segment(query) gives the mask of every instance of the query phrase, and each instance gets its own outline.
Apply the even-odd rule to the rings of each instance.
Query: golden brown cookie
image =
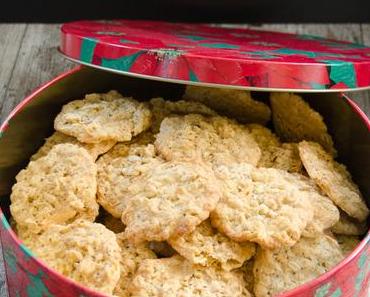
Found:
[[[299,155],[298,144],[294,143],[283,143],[280,147],[276,147],[272,150],[271,157],[271,166],[265,166],[287,171],[293,173],[301,173],[303,170],[303,165]]]
[[[334,238],[324,235],[313,238],[306,238],[302,237],[293,247],[283,247],[276,250],[258,249],[255,259],[254,269],[255,285],[254,290],[256,297],[266,297],[273,296],[296,287],[313,279],[326,272],[341,261],[343,257],[340,247]]]
[[[341,235],[355,235],[359,236],[365,234],[368,229],[367,228],[366,222],[358,222],[357,220],[350,217],[345,213],[342,210],[340,213],[340,218],[338,222],[332,226],[331,231],[336,234]]]
[[[220,88],[203,87],[193,86],[187,86],[183,98],[186,100],[200,102],[208,106],[221,114],[234,118],[242,123],[258,123],[264,125],[270,120],[271,114],[271,110],[267,105],[252,98],[250,92],[240,90]]]
[[[276,148],[281,146],[280,140],[278,138],[271,130],[261,125],[257,124],[249,124],[247,126],[258,145],[261,151],[261,157],[258,163],[258,167],[272,167],[272,153]]]
[[[309,104],[304,101],[301,96],[290,93],[271,93],[270,98],[274,128],[281,139],[288,142],[299,142],[303,140],[314,141],[319,143],[332,155],[336,154],[332,138],[328,133],[326,125],[321,115],[310,107]]]
[[[63,106],[62,110],[55,119],[54,126],[56,130],[68,135],[76,137],[80,142],[89,143],[99,143],[103,141],[129,141],[135,136],[149,128],[151,124],[151,112],[148,106],[131,98],[124,97],[114,90],[104,94],[92,94],[86,95],[84,99],[72,101]]]
[[[164,241],[174,236],[179,236],[193,231],[195,227],[208,217],[210,212],[215,208],[220,196],[220,189],[212,170],[207,166],[195,163],[179,162],[167,162],[154,166],[131,186],[135,188],[136,194],[128,201],[128,205],[122,215],[122,219],[126,226],[125,232],[129,240],[134,242],[151,241]]]
[[[170,258],[157,259],[153,260],[144,260],[139,267],[134,277],[131,285],[129,291],[132,297],[147,297],[170,296],[181,296],[185,297],[189,296],[210,297],[249,297],[250,295],[245,286],[242,273],[238,272],[228,272],[215,267],[203,268],[197,266],[193,266],[183,258],[179,256],[175,256]]]
[[[355,249],[360,242],[360,240],[358,236],[339,235],[335,235],[335,238],[340,246],[342,251],[343,255],[347,256],[349,254]]]
[[[212,225],[232,239],[239,242],[250,241],[255,242],[266,248],[277,248],[283,246],[291,246],[300,239],[301,234],[313,217],[313,210],[310,202],[306,194],[302,192],[296,184],[292,183],[288,173],[283,171],[271,168],[255,168],[248,164],[235,164],[227,166],[219,166],[216,171],[220,181],[223,181],[223,195],[215,210],[211,214]]]
[[[93,159],[86,150],[76,145],[70,144],[60,144],[53,147],[47,155],[29,163],[26,169],[22,170],[16,177],[16,183],[13,187],[11,197],[11,213],[18,225],[26,227],[33,233],[38,233],[46,228],[51,224],[62,224],[69,223],[77,219],[81,218],[93,221],[98,214],[98,205],[96,201],[96,174],[97,170]]]
[[[303,141],[299,144],[299,153],[305,168],[309,175],[329,198],[331,198],[334,203],[348,214],[360,221],[365,221],[369,214],[369,210],[356,184],[352,180],[351,176],[344,165],[337,163],[330,154],[325,151],[318,143]]]
[[[310,201],[313,207],[314,215],[312,221],[308,223],[305,229],[302,234],[303,236],[310,237],[314,237],[328,229],[338,222],[339,218],[339,210],[332,202],[329,198],[320,194],[316,192],[312,192],[309,196]]]
[[[213,229],[208,219],[199,225],[193,232],[179,237],[170,238],[169,242],[174,249],[182,256],[192,263],[201,265],[202,266],[209,266],[216,265],[228,271],[241,267],[245,261],[251,258],[255,253],[255,246],[252,242],[238,243],[233,241]]]
[[[103,206],[105,210],[117,218],[121,218],[122,214],[126,207],[129,200],[136,194],[138,190],[136,185],[136,181],[141,179],[143,174],[152,170],[164,161],[155,155],[154,146],[150,144],[146,145],[142,145],[137,143],[129,144],[123,143],[119,143],[111,150],[100,158],[97,162],[98,173],[97,176],[98,185],[97,198],[99,204]]]
[[[155,145],[160,154],[167,160],[194,160],[194,162],[201,160],[212,163],[213,165],[226,164],[237,162],[245,162],[257,165],[261,155],[258,145],[247,127],[236,123],[236,122],[226,118],[217,116],[213,117],[205,117],[200,115],[193,114],[182,116],[176,116],[164,119],[161,125],[159,134],[156,137]]]
[[[112,148],[116,142],[111,140],[101,142],[92,144],[82,143],[78,141],[75,137],[69,136],[60,132],[56,131],[49,137],[48,137],[43,145],[31,158],[32,161],[36,160],[46,155],[55,145],[59,144],[68,143],[76,145],[85,149],[90,153],[95,161],[99,155],[103,154]]]
[[[107,229],[103,225],[82,220],[78,220],[71,224],[65,226],[59,225],[51,225],[44,233],[25,242],[28,247],[41,259],[49,266],[65,276],[70,278],[84,285],[103,293],[112,294],[113,290],[117,284],[120,277],[120,270],[121,250],[117,242],[115,234]]]
[[[190,102],[182,100],[177,101],[173,101],[165,100],[162,98],[154,98],[150,100],[150,104],[152,112],[153,118],[151,129],[154,133],[158,133],[160,125],[164,118],[174,114],[180,115],[191,114],[200,114],[206,116],[214,116],[218,114],[209,108],[205,105],[199,102]]]
[[[117,234],[117,242],[121,249],[120,274],[120,278],[114,290],[113,295],[120,297],[129,297],[130,295],[128,291],[128,288],[131,283],[132,279],[138,268],[141,263],[146,259],[157,259],[156,255],[149,249],[147,243],[140,244],[135,246],[128,242],[123,232],[119,234]]]

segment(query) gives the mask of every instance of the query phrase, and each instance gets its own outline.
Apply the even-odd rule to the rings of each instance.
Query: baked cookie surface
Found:
[[[22,170],[16,177],[17,182],[13,187],[11,197],[10,195],[11,203],[10,209],[13,217],[19,226],[24,226],[31,232],[38,233],[46,228],[51,224],[62,224],[69,223],[77,219],[81,218],[93,221],[98,214],[98,205],[96,201],[96,190],[97,186],[96,177],[97,168],[90,154],[84,149],[72,144],[60,144],[53,147],[47,155],[29,163],[26,169]]]
[[[98,203],[103,206],[105,210],[117,218],[121,218],[122,212],[126,209],[128,202],[138,191],[137,184],[144,174],[148,173],[164,161],[156,156],[153,144],[143,145],[136,143],[129,144],[123,143],[119,143],[110,151],[101,157],[97,162],[98,171],[97,176],[98,185],[97,196]]]
[[[169,242],[174,249],[182,256],[192,263],[204,266],[218,265],[223,269],[229,271],[241,267],[245,261],[251,258],[255,253],[255,245],[249,242],[239,243],[233,241],[213,229],[208,219],[197,226],[197,228],[191,233],[180,237],[170,238]]]
[[[254,271],[255,283],[254,290],[256,297],[264,297],[273,296],[296,287],[313,279],[326,272],[342,260],[343,256],[339,244],[332,238],[325,235],[321,235],[315,238],[306,238],[302,237],[293,247],[285,247],[275,250],[258,249],[255,259]]]
[[[205,117],[200,115],[192,114],[190,115],[170,117],[163,120],[159,132],[156,137],[155,145],[160,154],[167,160],[187,160],[204,161],[214,165],[227,164],[237,162],[245,162],[257,165],[261,156],[261,152],[259,147],[247,127],[239,124],[232,120],[220,116],[210,117]]]
[[[132,297],[152,297],[163,296],[164,292],[166,296],[181,297],[189,296],[208,297],[249,297],[250,295],[245,286],[243,275],[238,272],[230,272],[220,269],[212,267],[206,269],[201,267],[192,265],[180,256],[175,256],[170,258],[151,260],[144,260],[135,275],[129,290]]]
[[[115,234],[107,229],[103,225],[82,220],[78,220],[71,224],[65,226],[59,225],[52,225],[43,233],[39,236],[25,241],[25,244],[41,259],[49,266],[64,275],[80,283],[98,291],[108,294],[112,293],[120,277],[120,268],[121,250],[116,240]]]
[[[55,145],[60,144],[68,143],[76,145],[85,149],[90,153],[95,161],[98,157],[98,156],[107,152],[113,147],[116,142],[111,140],[101,142],[92,144],[83,143],[79,142],[76,138],[57,131],[48,137],[42,147],[31,157],[31,161],[37,160],[41,157],[45,156]]]
[[[369,214],[369,210],[359,190],[357,185],[353,182],[350,174],[347,170],[344,165],[337,163],[330,154],[325,151],[318,143],[303,141],[299,143],[299,153],[305,168],[309,175],[329,198],[339,207],[351,216],[361,221],[365,221]]]
[[[160,98],[152,98],[149,102],[151,107],[152,113],[153,122],[151,128],[154,133],[158,133],[159,131],[160,125],[163,119],[171,115],[200,114],[206,116],[216,116],[217,113],[205,105],[199,102],[191,102],[182,100],[176,101],[165,100],[159,97]]]
[[[129,200],[126,210],[122,213],[122,220],[126,226],[125,232],[130,240],[137,242],[146,241],[164,241],[173,236],[179,236],[191,232],[204,220],[208,218],[210,212],[215,208],[220,196],[220,189],[215,177],[211,168],[205,165],[186,162],[167,162],[151,168],[150,172],[144,175],[133,185],[138,193]]]
[[[270,108],[265,103],[252,99],[250,92],[242,90],[192,86],[187,86],[183,98],[186,100],[191,101],[200,102],[220,113],[235,119],[242,123],[258,123],[264,125],[270,120],[271,114]]]
[[[248,164],[234,164],[229,166],[222,166],[218,167],[216,173],[220,180],[223,180],[223,194],[216,208],[211,214],[212,225],[232,239],[239,242],[248,241],[255,242],[266,248],[277,248],[283,246],[291,246],[298,241],[303,231],[306,227],[313,217],[313,210],[308,197],[299,190],[298,186],[294,185],[289,178],[285,178],[290,173],[271,168],[255,168]]]
[[[308,103],[303,100],[301,96],[290,93],[270,93],[270,100],[273,113],[273,123],[277,134],[283,141],[290,142],[298,142],[305,140],[317,142],[321,144],[330,154],[335,155],[336,151],[331,136],[328,134],[327,127],[321,115],[310,107]]]
[[[156,255],[149,249],[147,243],[140,244],[136,246],[128,242],[124,233],[119,233],[121,234],[117,234],[117,242],[121,249],[120,272],[120,278],[114,290],[113,294],[120,297],[129,297],[128,287],[130,286],[132,279],[138,268],[141,262],[142,262],[146,259],[157,259]]]
[[[109,140],[118,142],[129,141],[135,136],[149,128],[151,121],[151,111],[146,104],[138,102],[132,98],[124,97],[116,91],[110,91],[109,93],[103,94],[92,94],[86,95],[84,99],[72,101],[63,106],[62,110],[55,119],[54,126],[56,130],[77,138],[80,142],[89,143],[98,143]]]

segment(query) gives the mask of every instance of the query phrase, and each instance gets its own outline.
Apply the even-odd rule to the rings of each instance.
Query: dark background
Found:
[[[0,22],[61,22],[79,19],[100,19],[123,18],[146,19],[156,19],[172,21],[203,22],[239,22],[244,23],[293,22],[370,22],[370,0],[294,0],[171,0],[134,0],[106,1],[98,0],[1,0],[0,9]]]

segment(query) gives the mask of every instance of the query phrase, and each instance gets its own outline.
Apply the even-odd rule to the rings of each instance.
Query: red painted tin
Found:
[[[267,80],[256,80],[246,79],[242,86],[240,72],[237,79],[233,80],[234,69],[223,69],[230,63],[223,50],[220,50],[220,65],[212,71],[218,71],[218,76],[209,72],[212,66],[200,63],[192,75],[193,68],[182,66],[188,58],[173,61],[167,56],[158,56],[158,52],[153,57],[141,47],[142,55],[137,55],[132,64],[125,71],[99,65],[105,54],[114,55],[119,59],[121,52],[98,51],[99,41],[94,34],[95,46],[90,52],[91,62],[87,62],[82,59],[81,47],[70,46],[76,44],[78,34],[72,35],[66,28],[77,30],[76,23],[63,26],[61,51],[72,58],[109,71],[104,71],[90,67],[80,67],[59,76],[34,92],[15,108],[0,128],[0,190],[1,216],[0,229],[10,297],[43,296],[63,297],[68,296],[103,296],[68,279],[49,268],[26,248],[11,229],[8,222],[9,214],[9,194],[16,174],[27,162],[53,128],[53,120],[63,104],[91,92],[103,92],[113,89],[144,99],[159,96],[166,98],[177,98],[183,92],[184,86],[170,82],[215,84],[217,80],[221,85],[227,84],[236,87],[257,89],[268,88],[273,84],[274,88],[288,88],[314,92],[302,95],[310,104],[323,115],[337,147],[342,162],[348,166],[369,204],[370,200],[370,182],[369,178],[370,166],[370,121],[354,102],[339,92],[332,92],[339,88],[350,89],[369,86],[370,82],[361,77],[370,71],[369,57],[369,49],[358,45],[353,50],[352,45],[338,42],[354,55],[361,55],[363,61],[356,66],[356,62],[352,59],[353,69],[363,69],[353,72],[340,68],[347,75],[351,72],[354,77],[343,76],[343,81],[332,81],[321,88],[315,90],[314,85],[300,82],[291,85],[284,77],[276,84],[279,74],[279,70],[268,76]],[[280,297],[368,297],[370,282],[370,231],[356,249],[334,268],[322,276],[295,289],[280,295]],[[138,22],[116,21],[108,23],[96,23],[106,27],[105,34],[101,33],[105,43],[111,42],[114,50],[115,42],[107,40],[108,36],[121,36],[133,42],[134,34],[124,34],[123,30],[116,32],[110,26],[116,24],[134,24],[137,31]],[[330,70],[327,75],[332,76],[333,67],[320,63],[308,62],[304,56],[301,62],[294,62],[309,67],[316,65],[321,72]],[[192,30],[201,28],[205,25],[178,25],[196,40]],[[256,44],[260,46],[263,39],[267,39],[266,43],[273,43],[268,33],[261,33]],[[179,72],[174,76],[176,69],[191,69],[187,77]],[[265,57],[261,69],[275,63]],[[253,34],[248,30],[238,30],[239,34]],[[283,59],[285,64],[290,63],[288,54]],[[255,92],[254,97],[263,96],[263,92]],[[151,23],[143,22],[145,31]],[[217,49],[211,52],[213,58],[218,53]],[[154,58],[153,64],[148,62],[147,57]],[[80,35],[81,40],[93,38]],[[208,81],[207,77],[214,77],[216,81]],[[123,75],[113,72],[123,72],[130,75]],[[213,27],[205,26],[212,33]],[[131,77],[140,72],[139,78]],[[163,22],[159,28],[167,27]],[[128,55],[125,51],[121,60]],[[164,69],[171,70],[164,75]],[[295,54],[290,58],[299,59]],[[217,77],[223,77],[223,81],[219,81]],[[143,74],[144,69],[149,69],[147,73]],[[286,34],[275,33],[282,37]],[[204,77],[198,72],[203,70]],[[322,79],[315,76],[315,81]],[[356,81],[355,85],[348,82]],[[167,77],[169,82],[163,82]],[[124,42],[131,45],[136,43]],[[154,65],[158,68],[156,73]],[[252,37],[245,35],[247,39]],[[294,39],[290,34],[289,38]]]

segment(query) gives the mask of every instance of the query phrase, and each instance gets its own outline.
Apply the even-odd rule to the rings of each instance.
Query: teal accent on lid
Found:
[[[11,227],[4,214],[2,214],[1,217],[1,223],[2,223],[4,228],[7,230],[11,229]]]
[[[207,47],[211,48],[228,49],[239,49],[239,46],[225,43],[200,43],[199,46]]]
[[[97,43],[96,39],[83,39],[81,46],[80,59],[82,61],[90,63],[92,62],[95,48]]]
[[[179,37],[180,37],[188,39],[195,41],[197,41],[206,40],[207,38],[199,36],[193,35],[179,35]]]
[[[123,71],[129,71],[131,67],[137,58],[137,57],[141,55],[143,53],[140,51],[131,55],[130,55],[115,59],[102,59],[101,65],[104,67]]]
[[[356,77],[356,73],[353,65],[351,62],[347,62],[334,60],[323,60],[325,61],[321,61],[330,65],[330,79],[336,83],[342,82],[346,84],[347,86],[351,88],[355,88],[357,86]]]
[[[190,80],[194,82],[198,82],[199,81],[195,73],[190,69],[189,72],[189,76]]]

